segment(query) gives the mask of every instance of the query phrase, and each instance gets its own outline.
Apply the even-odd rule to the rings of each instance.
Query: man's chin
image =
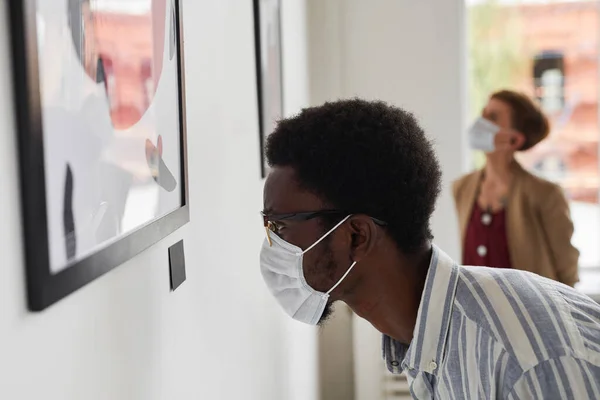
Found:
[[[327,302],[322,315],[318,323],[318,326],[321,327],[332,317],[334,309],[333,307],[333,303]]]

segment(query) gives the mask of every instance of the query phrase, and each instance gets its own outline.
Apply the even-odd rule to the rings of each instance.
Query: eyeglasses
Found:
[[[261,211],[260,213],[263,218],[263,221],[269,245],[272,245],[270,234],[270,232],[277,233],[280,228],[278,225],[278,221],[307,221],[318,217],[340,215],[345,216],[353,213],[350,212],[339,210],[320,210],[320,211],[277,214],[267,214]],[[381,226],[386,226],[387,223],[379,219],[371,217],[372,220],[377,224]]]

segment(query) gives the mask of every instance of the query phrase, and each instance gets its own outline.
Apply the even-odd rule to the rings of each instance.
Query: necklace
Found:
[[[488,204],[486,207],[482,207],[484,211],[481,215],[481,222],[484,226],[488,226],[492,223],[493,219],[492,205]],[[503,195],[498,199],[498,203],[501,205],[501,209],[505,209],[507,207],[508,201],[507,195]],[[479,197],[481,193],[481,187],[482,181],[480,181],[477,189],[476,196],[476,202],[479,203]]]

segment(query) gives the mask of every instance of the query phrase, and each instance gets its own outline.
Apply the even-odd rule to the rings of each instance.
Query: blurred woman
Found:
[[[578,264],[579,252],[571,243],[573,228],[568,204],[560,186],[530,174],[515,159],[515,152],[528,150],[547,137],[549,130],[548,119],[530,98],[520,93],[504,90],[495,93],[491,96],[482,114],[469,131],[469,139],[471,147],[485,151],[486,161],[484,168],[463,177],[454,183],[453,188],[461,232],[463,255],[463,264],[527,270],[572,286],[578,281]]]

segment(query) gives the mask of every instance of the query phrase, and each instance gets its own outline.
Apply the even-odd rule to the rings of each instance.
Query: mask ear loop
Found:
[[[313,244],[303,251],[302,254],[306,253],[316,246],[334,231],[345,222],[353,215],[351,213],[331,229]]]
[[[316,246],[352,216],[352,214],[350,214],[341,221],[331,229],[312,245],[305,250],[302,254],[307,252]],[[344,280],[358,262],[354,261],[352,265],[348,269],[346,272],[330,290],[325,295],[329,295],[336,287],[340,285],[343,280]]]
[[[331,289],[327,292],[325,293],[328,295],[336,288],[337,288],[348,275],[357,263],[355,260],[346,272]]]

